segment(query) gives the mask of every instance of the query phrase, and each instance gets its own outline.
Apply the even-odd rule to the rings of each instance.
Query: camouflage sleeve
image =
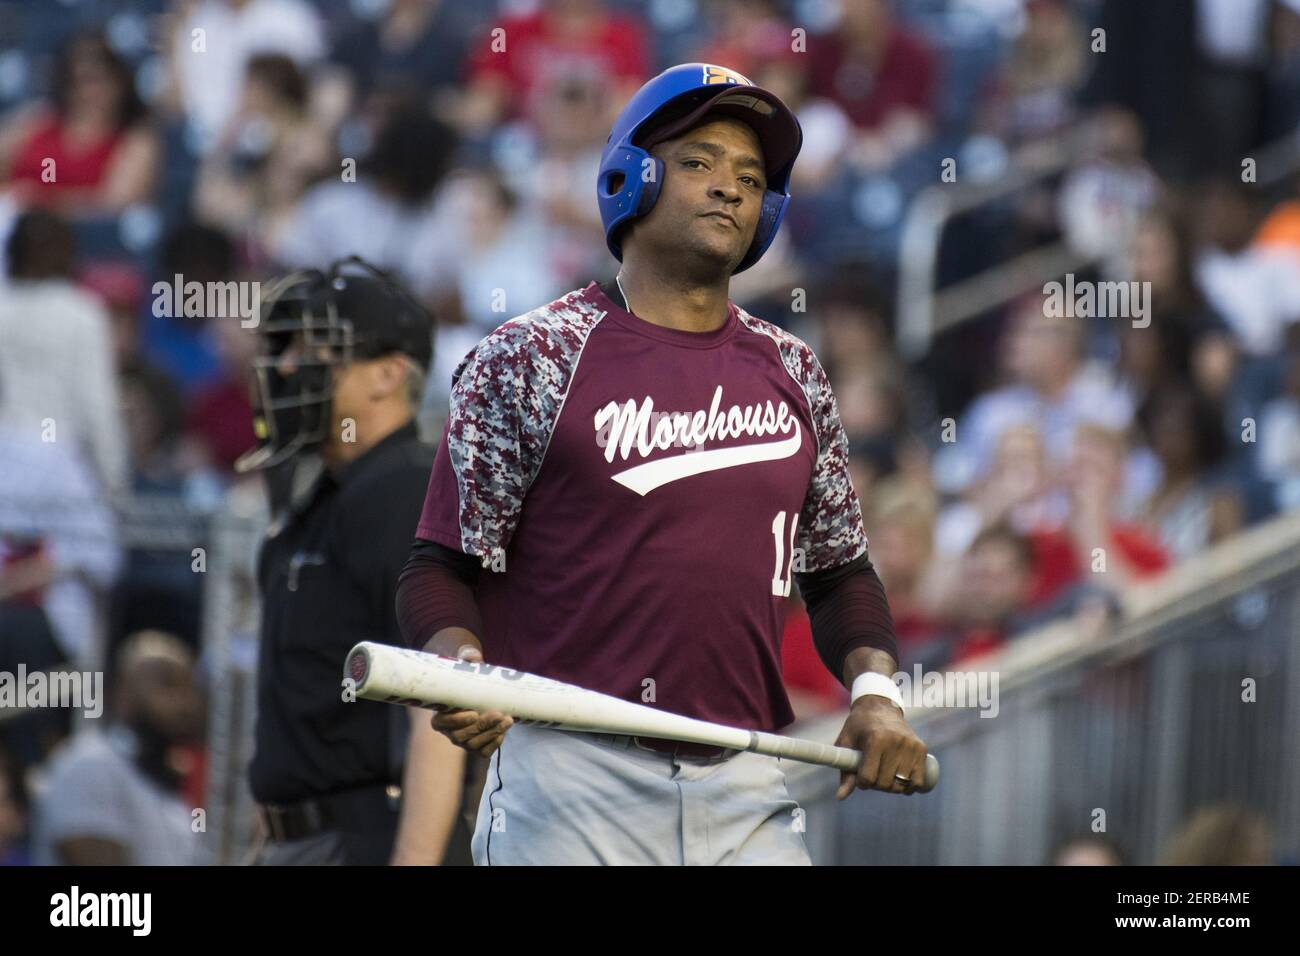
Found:
[[[818,444],[817,461],[800,517],[797,544],[804,556],[804,572],[809,573],[840,567],[866,553],[868,545],[858,498],[850,480],[848,464],[848,445],[830,383],[818,359],[807,345],[801,343],[800,379],[811,410]]]
[[[455,373],[445,440],[435,467],[420,534],[450,545],[450,527],[456,527],[459,548],[488,566],[502,561],[521,514],[527,493],[540,467],[573,374],[586,329],[555,311],[540,311],[510,320],[488,335],[460,364]],[[441,466],[455,492],[436,493]],[[425,534],[426,529],[445,528],[441,534]]]

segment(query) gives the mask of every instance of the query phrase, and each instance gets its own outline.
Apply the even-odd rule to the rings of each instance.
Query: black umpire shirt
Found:
[[[250,779],[253,796],[261,803],[286,804],[368,785],[399,783],[407,719],[403,709],[365,700],[345,702],[342,682],[346,653],[361,639],[402,645],[395,612],[395,585],[415,535],[434,458],[434,448],[419,441],[415,424],[408,423],[341,468],[324,471],[313,489],[263,544],[257,569],[263,604],[257,685],[257,721]]]

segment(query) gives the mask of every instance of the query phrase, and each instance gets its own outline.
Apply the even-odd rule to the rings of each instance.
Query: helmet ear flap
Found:
[[[621,261],[621,242],[617,237],[630,222],[645,215],[653,208],[658,196],[666,165],[659,158],[640,148],[628,145],[604,162],[597,181],[597,194],[606,228],[606,240],[611,252]]]
[[[665,170],[665,165],[659,158],[648,154],[650,164],[650,178],[643,181],[638,203],[635,215],[639,217],[648,214],[657,200]],[[643,170],[647,168],[643,166]]]

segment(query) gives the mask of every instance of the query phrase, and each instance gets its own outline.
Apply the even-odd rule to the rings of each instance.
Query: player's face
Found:
[[[703,124],[654,150],[665,164],[664,180],[653,210],[637,226],[654,248],[676,248],[735,267],[752,244],[766,187],[762,153],[757,136],[750,127],[736,120],[724,119]]]

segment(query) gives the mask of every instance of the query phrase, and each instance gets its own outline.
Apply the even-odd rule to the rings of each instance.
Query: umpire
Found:
[[[402,644],[394,611],[395,589],[422,507],[434,450],[419,441],[414,416],[431,356],[432,321],[428,313],[383,273],[353,257],[322,271],[297,272],[278,281],[263,296],[259,354],[255,362],[260,445],[237,463],[238,470],[266,470],[273,519],[257,563],[262,605],[254,755],[249,773],[264,838],[256,861],[265,864],[387,864],[398,827],[398,806],[409,727],[402,709],[365,701],[347,701],[341,683],[346,652],[360,639]],[[443,832],[450,834],[455,808],[439,811]]]

